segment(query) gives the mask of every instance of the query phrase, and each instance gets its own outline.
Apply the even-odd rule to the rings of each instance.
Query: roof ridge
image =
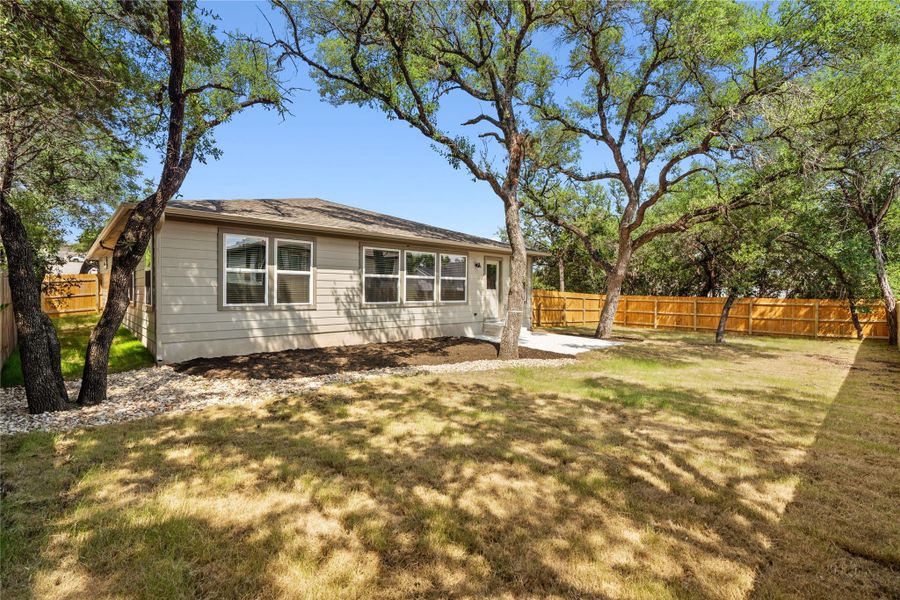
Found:
[[[232,203],[251,203],[269,201],[297,206],[297,203],[291,201],[317,201],[325,205],[364,213],[375,217],[392,220],[396,224],[404,224],[416,227],[425,227],[433,230],[477,240],[508,248],[508,244],[496,239],[486,237],[459,231],[394,215],[329,200],[318,197],[311,196],[306,197],[262,198],[226,198],[222,199],[210,198],[181,199],[170,201],[170,205],[179,204],[204,203],[213,203],[221,205]]]

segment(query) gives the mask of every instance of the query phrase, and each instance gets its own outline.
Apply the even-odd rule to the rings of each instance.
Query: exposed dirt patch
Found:
[[[285,379],[293,377],[324,375],[346,371],[363,371],[394,367],[446,364],[480,360],[497,359],[499,344],[470,338],[446,336],[442,337],[394,342],[311,349],[299,349],[276,352],[213,358],[200,358],[173,365],[176,371],[189,374],[215,378],[260,379]],[[572,358],[568,355],[520,347],[519,358],[542,359]]]

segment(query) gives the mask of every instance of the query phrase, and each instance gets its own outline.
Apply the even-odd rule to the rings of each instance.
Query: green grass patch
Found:
[[[82,373],[85,352],[90,335],[99,317],[97,314],[67,316],[51,319],[57,331],[60,345],[62,374],[65,379],[78,379]],[[113,341],[110,351],[109,372],[113,373],[131,370],[153,365],[155,360],[149,350],[127,329],[120,327]],[[18,386],[24,383],[21,367],[21,358],[17,348],[4,364],[0,381],[3,387]]]

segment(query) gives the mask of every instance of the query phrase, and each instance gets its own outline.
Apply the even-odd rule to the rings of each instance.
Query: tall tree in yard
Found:
[[[786,3],[777,11],[731,2],[603,2],[564,3],[559,22],[564,32],[560,40],[569,51],[568,77],[584,89],[582,96],[559,101],[554,87],[533,104],[536,118],[546,124],[546,139],[557,139],[541,160],[562,180],[574,185],[604,183],[621,199],[612,255],[596,262],[607,274],[606,299],[595,335],[610,336],[623,282],[635,251],[658,236],[683,231],[726,212],[753,204],[753,192],[679,200],[683,205],[670,221],[654,220],[654,214],[684,190],[692,177],[713,174],[721,164],[747,158],[750,145],[780,133],[762,128],[755,117],[761,106],[780,99],[789,92],[788,84],[818,66],[821,52],[807,33],[813,23],[805,6]],[[588,245],[593,240],[575,223],[545,204],[540,208]],[[755,185],[761,188],[795,172],[796,168],[780,168],[759,169]],[[582,167],[597,150],[606,157],[607,165]],[[552,151],[554,145],[569,150]]]
[[[525,98],[541,92],[552,79],[549,61],[532,47],[536,32],[547,24],[555,9],[553,4],[532,0],[517,2],[385,2],[366,0],[357,3],[273,1],[287,25],[287,36],[279,43],[285,54],[308,65],[323,97],[333,104],[371,105],[380,109],[391,119],[402,120],[427,137],[454,167],[465,167],[476,180],[487,182],[504,205],[507,238],[512,252],[506,323],[501,337],[500,358],[516,358],[525,302],[526,251],[520,221],[520,176],[530,141],[523,105]],[[454,134],[440,116],[441,103],[458,97],[477,107],[461,126],[474,128],[473,135]]]
[[[106,22],[101,7],[54,0],[17,1],[5,0],[0,3],[0,55],[4,56],[0,77],[0,233],[3,243],[3,261],[9,269],[12,301],[29,411],[35,414],[67,407],[68,398],[62,378],[58,340],[50,319],[41,311],[41,284],[48,260],[60,243],[66,226],[88,223],[107,207],[135,193],[136,166],[139,156],[128,139],[129,129],[123,123],[130,110],[128,91],[140,83],[139,69]]]
[[[114,336],[127,310],[127,291],[131,274],[143,257],[148,244],[169,200],[178,192],[194,160],[218,155],[212,139],[213,130],[244,109],[258,105],[284,111],[282,89],[278,79],[279,68],[270,60],[269,51],[258,43],[235,37],[222,41],[196,4],[172,0],[164,4],[153,2],[130,2],[123,5],[122,21],[138,42],[145,45],[148,63],[163,65],[159,72],[160,100],[157,109],[165,117],[160,121],[162,168],[156,189],[134,207],[113,251],[107,304],[88,342],[78,403],[84,405],[97,404],[105,399],[109,351]]]
[[[869,253],[874,261],[876,278],[886,310],[891,345],[897,345],[897,298],[891,282],[889,267],[890,258],[885,228],[889,221],[897,219],[900,188],[900,77],[900,9],[895,2],[873,2],[863,4],[843,3],[822,6],[820,18],[825,23],[839,23],[844,26],[826,28],[823,43],[829,51],[828,65],[797,88],[791,100],[766,116],[777,128],[783,123],[806,123],[784,131],[791,149],[806,162],[811,173],[807,183],[819,191],[821,201],[852,216],[869,241]]]

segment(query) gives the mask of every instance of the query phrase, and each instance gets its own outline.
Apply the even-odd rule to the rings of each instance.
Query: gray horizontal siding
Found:
[[[308,347],[365,343],[441,335],[473,335],[481,333],[483,292],[483,270],[473,267],[476,262],[483,263],[484,254],[469,252],[469,301],[465,304],[411,305],[383,307],[361,306],[361,275],[359,269],[359,240],[321,236],[315,239],[315,308],[219,310],[218,229],[216,225],[167,219],[160,233],[157,248],[157,258],[161,275],[158,282],[156,315],[158,319],[160,357],[169,363],[200,356],[215,356]],[[382,241],[377,246],[390,245]]]
[[[156,316],[154,308],[145,306],[144,270],[142,262],[136,273],[136,295],[135,302],[130,303],[122,324],[133,333],[152,353],[156,354],[157,349],[155,320]]]

